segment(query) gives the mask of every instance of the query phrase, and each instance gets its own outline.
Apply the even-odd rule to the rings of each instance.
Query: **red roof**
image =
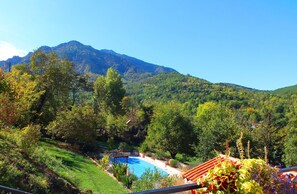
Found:
[[[222,162],[228,158],[224,155],[220,154],[220,155],[212,159],[197,166],[187,171],[183,174],[183,178],[187,179],[188,181],[197,182],[198,177],[199,178],[202,178],[208,171],[215,168],[215,166],[221,162]],[[229,160],[234,161],[239,160],[237,159],[232,157],[228,157]]]

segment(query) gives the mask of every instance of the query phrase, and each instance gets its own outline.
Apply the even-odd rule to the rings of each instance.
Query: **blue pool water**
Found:
[[[146,169],[154,170],[154,168],[155,168],[162,173],[160,174],[167,176],[168,174],[167,172],[143,160],[138,158],[139,157],[129,157],[128,160],[128,165],[129,171],[136,175],[139,179],[143,173],[144,173]],[[126,158],[118,158],[117,157],[116,162],[125,163],[126,163]]]

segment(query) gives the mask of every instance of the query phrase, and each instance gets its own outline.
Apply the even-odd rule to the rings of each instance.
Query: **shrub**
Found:
[[[41,133],[40,132],[40,127],[37,125],[28,125],[28,126],[24,128],[19,132],[18,137],[17,144],[23,151],[27,152],[31,151],[31,148],[39,141]]]
[[[174,159],[170,159],[169,161],[169,165],[172,167],[176,168],[179,162],[178,161]]]
[[[103,169],[107,169],[108,165],[109,167],[110,156],[108,155],[104,155],[103,157],[99,162],[101,166]]]
[[[84,145],[92,145],[96,138],[96,114],[91,106],[87,106],[77,105],[78,106],[73,106],[71,110],[65,110],[58,113],[56,119],[50,123],[47,127],[48,132],[55,137],[63,139],[72,142],[78,143]]]
[[[168,157],[170,157],[164,152],[162,152],[158,151],[157,153],[156,151],[155,157],[160,160],[164,160]]]
[[[144,153],[149,151],[149,150],[148,146],[146,142],[144,142],[144,144],[143,142],[139,148],[139,152],[143,152]]]
[[[157,189],[159,188],[173,186],[174,181],[173,181],[171,177],[167,177],[162,175],[155,167],[154,170],[147,169],[142,175],[139,180],[134,181],[132,185],[132,189],[134,192],[152,189]]]
[[[39,176],[35,175],[29,175],[29,185],[32,185],[33,187],[31,191],[34,193],[42,193],[48,189],[49,188],[49,184],[48,180],[44,177]]]
[[[133,182],[137,180],[137,176],[133,174],[128,174],[130,175],[126,175],[122,177],[122,181],[125,186],[130,189],[133,183]]]
[[[128,168],[126,164],[118,163],[116,164],[114,164],[112,168],[112,171],[115,178],[116,176],[117,180],[118,180],[122,182],[123,177],[127,174],[127,170]]]

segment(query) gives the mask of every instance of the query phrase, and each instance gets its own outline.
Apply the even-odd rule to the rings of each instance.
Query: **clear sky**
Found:
[[[132,56],[151,63],[171,67],[184,74],[189,74],[215,83],[220,82],[233,83],[249,87],[268,90],[297,84],[297,0],[291,0],[103,0],[0,0],[0,59],[4,59],[14,54],[23,55],[27,52],[32,51],[43,45],[54,46],[71,40],[75,40],[98,49],[110,49],[116,52]]]

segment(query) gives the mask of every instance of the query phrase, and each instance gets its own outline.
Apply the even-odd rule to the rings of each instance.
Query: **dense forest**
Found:
[[[0,153],[0,183],[23,188],[28,184],[42,185],[43,176],[38,168],[31,168],[32,173],[40,174],[33,179],[28,175],[21,175],[20,169],[29,168],[33,164],[39,162],[47,165],[36,156],[37,143],[41,137],[47,137],[77,145],[85,152],[95,149],[97,140],[108,142],[124,142],[128,145],[138,146],[140,151],[147,153],[155,153],[157,157],[167,152],[174,159],[178,154],[185,158],[191,158],[203,162],[230,148],[232,156],[238,157],[236,140],[243,134],[243,144],[246,150],[246,157],[263,158],[271,164],[286,167],[297,165],[297,94],[279,95],[226,84],[216,84],[188,75],[183,75],[175,72],[171,73],[163,73],[136,81],[123,80],[120,74],[114,68],[109,68],[105,75],[98,75],[94,81],[88,73],[77,72],[73,63],[65,58],[61,59],[54,53],[47,54],[39,50],[32,54],[29,62],[16,65],[9,71],[0,71],[0,146],[4,151]],[[16,165],[13,160],[21,157],[26,158],[26,163]]]

